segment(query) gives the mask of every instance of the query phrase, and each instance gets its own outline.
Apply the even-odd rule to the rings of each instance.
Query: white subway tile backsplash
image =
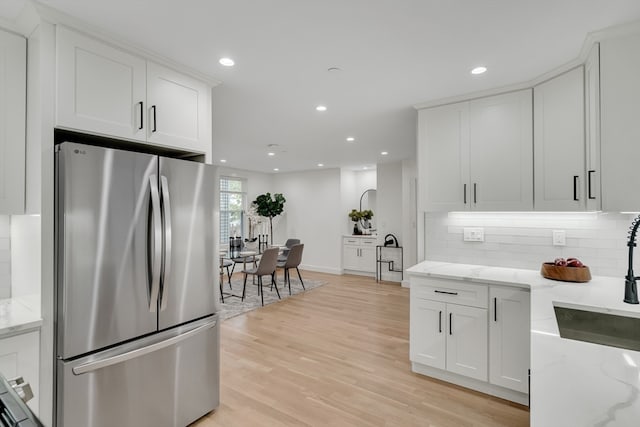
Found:
[[[425,213],[425,254],[427,259],[433,260],[520,268],[539,269],[542,262],[551,261],[557,257],[577,257],[590,267],[593,275],[624,276],[627,268],[627,233],[634,215],[613,213],[517,212],[504,213],[486,212],[453,212],[451,213]],[[463,242],[463,227],[484,227],[485,242]],[[552,230],[566,230],[566,246],[552,246]],[[639,263],[633,268],[639,270]],[[640,259],[640,255],[634,259]]]
[[[10,216],[0,215],[0,299],[11,297],[11,277],[10,273],[11,269],[10,238]]]

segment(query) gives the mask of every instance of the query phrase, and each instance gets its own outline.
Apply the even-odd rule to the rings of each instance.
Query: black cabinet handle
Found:
[[[452,334],[452,313],[449,313],[449,332],[451,336]]]
[[[456,292],[442,291],[438,290],[434,290],[435,293],[437,293],[451,295],[458,295],[458,293]]]
[[[477,183],[474,183],[474,204],[478,203],[477,202]]]
[[[588,198],[593,200],[597,198],[593,196],[592,195],[592,174],[595,173],[595,170],[589,170],[588,173]]]
[[[439,333],[442,333],[442,311],[439,311]]]
[[[140,124],[138,129],[141,130],[144,128],[144,104],[141,100],[138,104],[139,104],[140,110]]]
[[[497,299],[498,298],[494,297],[494,321],[497,322]]]
[[[463,197],[464,203],[466,206],[467,202],[467,193],[466,195],[467,187],[467,183],[463,184]]]
[[[575,201],[579,201],[578,194],[578,182],[579,176],[575,175],[574,177],[573,175],[573,200]]]
[[[156,106],[154,105],[151,107],[152,109],[153,125],[152,132],[156,132],[157,131],[156,122]]]

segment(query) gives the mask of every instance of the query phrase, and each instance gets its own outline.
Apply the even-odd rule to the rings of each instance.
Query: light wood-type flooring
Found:
[[[371,278],[349,275],[341,276],[303,271],[303,278],[326,280],[328,284],[285,300],[224,321],[221,328],[221,406],[192,425],[197,427],[310,426],[529,426],[529,411],[525,407],[436,380],[411,372],[409,358],[409,290],[396,283],[377,283]]]

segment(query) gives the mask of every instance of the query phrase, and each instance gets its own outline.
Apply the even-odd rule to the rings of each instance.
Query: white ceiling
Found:
[[[278,166],[281,172],[312,169],[321,162],[327,167],[360,168],[382,162],[414,157],[416,114],[411,105],[436,99],[526,81],[576,58],[588,32],[640,19],[640,0],[219,0],[42,0],[42,3],[76,17],[105,31],[193,68],[223,82],[213,90],[213,123],[214,163],[226,158],[228,166],[267,172]],[[0,14],[9,15],[22,0],[0,0]],[[233,57],[237,66],[227,69],[216,62],[222,56]],[[490,70],[482,76],[471,76],[470,68],[485,64]],[[324,104],[329,109],[322,114],[314,110],[317,104]],[[347,144],[345,137],[354,135],[356,142]],[[342,71],[328,72],[329,67],[339,67]],[[267,151],[276,151],[276,156],[268,157]],[[266,147],[270,144],[279,144],[274,150]]]

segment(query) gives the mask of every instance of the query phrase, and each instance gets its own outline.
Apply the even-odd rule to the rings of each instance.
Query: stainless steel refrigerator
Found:
[[[58,427],[185,426],[219,406],[219,353],[218,296],[214,284],[217,268],[214,252],[214,197],[215,181],[213,167],[201,163],[65,141],[56,148],[56,241],[57,249],[56,292],[56,422]]]

